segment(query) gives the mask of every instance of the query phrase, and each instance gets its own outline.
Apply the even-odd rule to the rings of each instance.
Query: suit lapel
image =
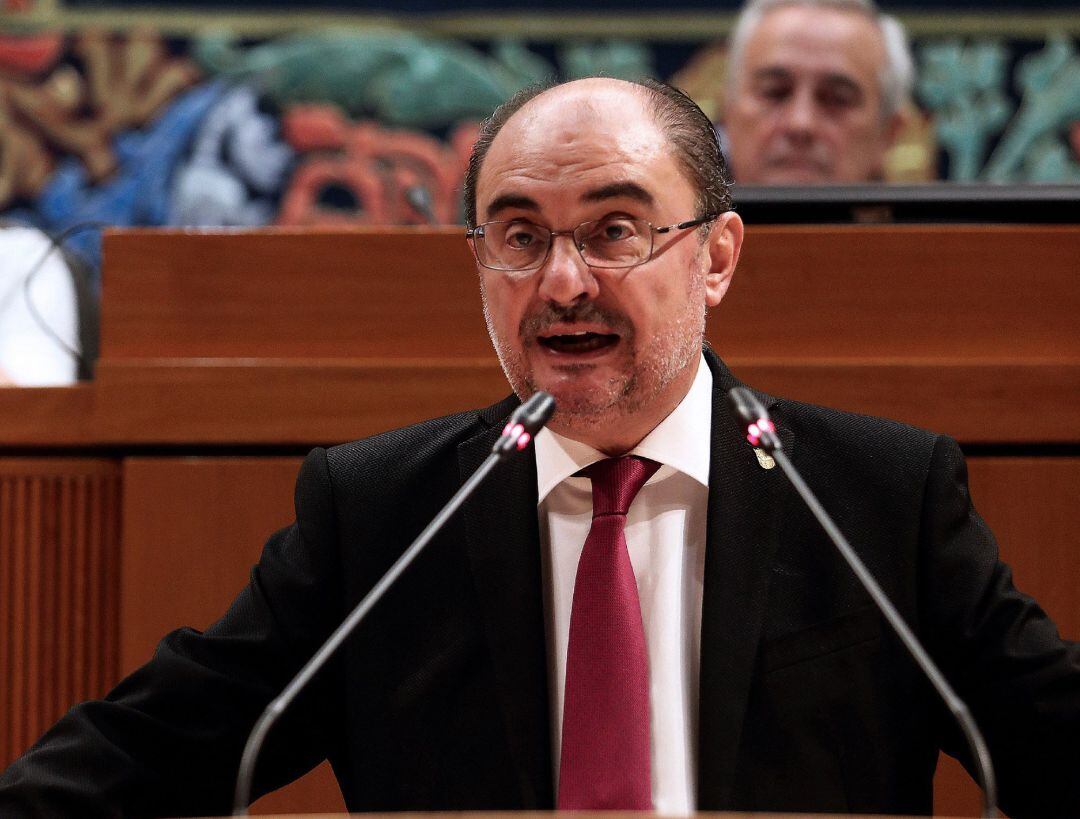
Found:
[[[535,455],[532,450],[499,465],[464,506],[468,554],[495,673],[501,710],[504,716],[508,743],[517,761],[522,808],[550,808],[554,805],[551,755],[541,557],[537,513],[537,486]],[[488,456],[506,417],[517,402],[505,402],[482,414],[492,428],[458,445],[459,468],[462,481]]]
[[[764,469],[743,436],[725,401],[726,392],[740,383],[710,351],[706,354],[714,380],[709,502],[701,635],[701,659],[699,705],[699,810],[731,810],[738,746],[752,679],[765,610],[770,567],[778,542],[778,501],[784,488],[781,469]],[[785,446],[790,446],[790,435],[780,430]],[[767,407],[773,400],[764,395]]]

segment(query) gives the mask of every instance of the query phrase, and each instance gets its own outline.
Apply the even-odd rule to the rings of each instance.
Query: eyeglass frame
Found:
[[[467,229],[465,235],[471,242],[477,263],[486,268],[500,272],[520,272],[537,270],[546,263],[557,236],[569,236],[573,239],[575,233],[583,226],[591,223],[602,222],[605,218],[584,221],[569,230],[555,231],[527,219],[495,220],[483,223]],[[515,268],[495,267],[483,262],[476,250],[475,242],[477,232],[491,224],[512,224],[516,222],[526,223],[547,230],[550,236],[544,255],[535,265]],[[657,228],[645,219],[628,219],[628,221],[643,223],[650,227],[650,247],[647,256],[640,261],[627,265],[602,265],[594,264],[585,259],[582,248],[576,238],[573,244],[585,264],[592,268],[610,270],[627,270],[648,262],[653,259],[655,252],[654,234],[665,234],[673,231],[684,230],[706,224],[716,220],[721,214],[707,214],[705,216]],[[479,238],[483,241],[484,235],[481,231]]]

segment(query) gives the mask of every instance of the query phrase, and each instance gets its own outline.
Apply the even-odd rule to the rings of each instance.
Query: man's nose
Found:
[[[785,130],[791,135],[806,138],[812,137],[819,124],[819,113],[812,93],[808,88],[792,94],[782,110],[782,123]]]
[[[574,237],[567,235],[557,235],[552,237],[552,244],[547,259],[538,272],[540,278],[539,295],[547,301],[557,304],[568,305],[593,299],[598,295],[599,285],[593,273],[576,247]]]

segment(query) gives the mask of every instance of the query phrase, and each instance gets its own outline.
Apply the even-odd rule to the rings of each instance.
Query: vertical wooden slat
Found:
[[[119,593],[119,463],[102,459],[0,458],[0,768],[20,754],[75,702],[102,695],[117,679],[119,671],[117,600]]]
[[[39,476],[29,482],[29,506],[33,513],[29,517],[25,541],[26,563],[27,570],[23,580],[26,596],[27,627],[25,681],[26,705],[23,717],[23,743],[28,742],[36,727],[43,705],[41,699],[42,687],[36,683],[42,678],[41,669],[42,650],[47,644],[47,633],[42,630],[42,604],[40,584],[42,569],[41,553],[48,548],[42,548],[47,542],[48,529],[46,525],[48,516],[46,484],[50,482]]]
[[[100,577],[103,612],[101,633],[102,645],[109,646],[109,651],[102,654],[101,678],[98,682],[98,689],[103,691],[120,678],[120,619],[121,557],[121,487],[119,478],[106,482],[103,504],[104,514],[102,537],[104,570]]]
[[[88,541],[86,561],[88,566],[101,568],[88,572],[85,587],[85,608],[89,615],[83,633],[83,646],[88,647],[101,644],[100,625],[104,618],[101,608],[100,582],[103,571],[103,555],[101,544],[103,517],[101,506],[104,495],[100,481],[95,481],[89,486],[90,498],[90,517],[88,531]],[[82,677],[83,690],[95,690],[100,676],[101,657],[98,651],[83,651],[85,667]]]
[[[68,547],[58,550],[58,562],[57,585],[59,602],[57,608],[57,624],[53,638],[58,657],[71,656],[67,653],[68,645],[67,636],[70,630],[70,624],[73,614],[69,602],[71,577],[69,548],[74,539],[77,524],[75,502],[77,498],[77,491],[71,491],[67,502],[70,506],[64,511],[71,523]],[[70,663],[62,662],[58,667],[54,683],[57,698],[62,702],[69,702],[72,697],[68,671]]]
[[[12,555],[13,559],[11,588],[14,614],[10,636],[14,661],[11,675],[12,701],[10,719],[12,726],[12,742],[22,746],[25,729],[26,701],[25,680],[28,627],[26,620],[25,580],[26,574],[25,558],[27,518],[33,513],[28,504],[28,480],[16,481],[14,496],[15,513],[13,517]]]
[[[13,679],[13,663],[11,640],[14,619],[12,609],[14,598],[12,586],[13,574],[10,560],[14,512],[13,486],[14,479],[0,474],[0,679],[8,681]],[[14,699],[11,685],[5,683],[0,689],[0,714],[10,718],[0,720],[0,759],[8,758],[14,745],[14,726],[10,716],[13,712]]]
[[[90,499],[89,494],[91,482],[86,476],[79,476],[76,503],[78,514],[78,525],[70,553],[72,557],[72,575],[70,580],[72,620],[68,640],[70,648],[69,683],[73,699],[79,699],[84,690],[85,654],[87,649],[86,632],[87,613],[85,609],[86,595],[86,581],[89,575],[86,559],[87,542],[89,537],[90,513]]]

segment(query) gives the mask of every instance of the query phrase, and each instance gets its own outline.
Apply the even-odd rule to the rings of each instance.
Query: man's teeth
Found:
[[[599,333],[592,331],[583,330],[540,337],[540,343],[544,346],[557,352],[589,352],[612,345],[618,341],[618,336],[613,334]]]

